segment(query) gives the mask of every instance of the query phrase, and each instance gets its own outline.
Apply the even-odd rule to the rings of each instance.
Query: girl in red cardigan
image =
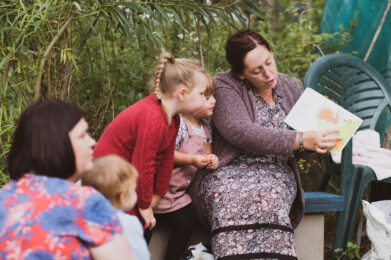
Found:
[[[156,223],[153,211],[160,199],[167,191],[174,163],[175,140],[179,125],[179,113],[188,114],[195,114],[206,100],[205,93],[209,83],[206,72],[201,68],[198,62],[190,59],[175,59],[170,53],[163,53],[160,58],[154,78],[154,93],[130,106],[124,110],[108,125],[97,144],[94,151],[94,157],[99,157],[110,154],[115,154],[124,158],[132,164],[139,171],[139,178],[136,191],[138,196],[136,206],[130,213],[138,216],[144,224],[144,228],[152,229]]]

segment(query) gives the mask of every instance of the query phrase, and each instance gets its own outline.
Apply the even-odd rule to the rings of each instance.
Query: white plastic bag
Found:
[[[192,257],[186,259],[189,260],[214,260],[214,259],[213,255],[207,252],[207,248],[200,243],[195,245],[189,246],[189,251],[191,251]]]
[[[386,221],[385,213],[390,214],[391,205],[391,201],[381,201],[370,204],[369,202],[362,200],[363,208],[363,212],[367,220],[366,224],[366,228],[367,234],[371,242],[371,250],[362,257],[362,260],[391,260],[391,224]]]

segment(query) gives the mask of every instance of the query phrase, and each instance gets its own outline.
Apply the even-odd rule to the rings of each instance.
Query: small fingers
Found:
[[[209,163],[213,162],[213,159],[211,158],[207,158],[205,161]]]
[[[215,163],[213,164],[211,164],[207,166],[207,169],[211,170],[215,170],[217,168],[217,164]]]
[[[210,164],[210,162],[208,159],[207,161],[203,161],[201,162],[202,166],[206,166]]]
[[[322,136],[326,136],[330,134],[337,133],[339,132],[339,129],[330,129],[332,130],[327,130],[322,133]]]
[[[203,163],[207,163],[211,161],[212,160],[208,157],[201,155],[203,157],[199,160]]]
[[[145,220],[144,229],[148,229],[146,228],[150,227],[151,223],[149,219],[147,219]]]
[[[151,224],[150,225],[149,229],[152,230],[156,225],[156,218],[152,217],[150,221]]]
[[[203,167],[207,166],[210,162],[210,159],[206,158],[202,156],[203,157],[199,157],[197,161],[197,167]]]

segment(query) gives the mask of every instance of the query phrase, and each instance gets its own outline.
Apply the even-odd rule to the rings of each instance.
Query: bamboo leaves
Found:
[[[5,160],[13,130],[15,126],[14,120],[28,103],[44,98],[70,99],[82,105],[98,122],[98,133],[109,118],[104,107],[111,107],[110,116],[114,115],[114,109],[124,107],[123,102],[115,99],[119,96],[125,98],[129,102],[134,102],[145,95],[144,85],[155,57],[163,47],[181,55],[204,59],[203,52],[208,53],[205,59],[209,65],[209,38],[213,37],[213,31],[227,25],[239,28],[247,28],[247,21],[243,11],[251,12],[254,16],[261,17],[261,8],[256,0],[228,0],[213,4],[209,1],[197,0],[83,0],[73,1],[51,0],[2,0],[0,4],[0,96],[1,100],[0,123],[0,145],[2,149],[0,156],[0,180],[5,168]],[[208,47],[203,46],[208,37]]]

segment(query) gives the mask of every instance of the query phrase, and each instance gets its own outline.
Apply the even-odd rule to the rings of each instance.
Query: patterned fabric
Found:
[[[180,209],[191,203],[191,199],[187,191],[188,188],[195,174],[198,169],[194,165],[189,164],[185,165],[178,165],[174,167],[171,178],[169,187],[167,193],[160,200],[158,204],[154,209],[154,213],[166,213],[175,211]],[[203,154],[207,153],[208,146],[211,146],[208,142],[211,136],[206,123],[207,122],[201,121],[201,123],[205,132],[205,136],[194,133],[192,124],[187,117],[182,117],[186,127],[186,133],[181,144],[181,145],[177,151],[186,154]]]
[[[180,147],[184,139],[187,134],[187,128],[183,119],[181,115],[180,118],[180,124],[178,132],[176,139],[176,145],[175,150],[178,150]],[[201,128],[192,127],[192,130],[194,134],[206,137],[206,132],[205,132],[203,124],[201,124]],[[209,133],[212,133],[212,130],[209,123],[207,123],[209,129]],[[212,136],[211,134],[208,142],[211,143],[212,143]]]
[[[290,222],[289,215],[297,190],[297,185],[292,170],[289,165],[289,158],[285,156],[261,155],[247,153],[241,155],[229,164],[206,176],[201,186],[200,193],[202,202],[212,227],[212,246],[214,255],[218,259],[223,259],[235,256],[241,259],[296,259],[295,242],[293,230]],[[288,129],[284,121],[286,114],[280,106],[278,97],[274,95],[276,102],[275,106],[270,107],[259,95],[255,95],[257,114],[256,123],[271,128]]]
[[[114,235],[123,233],[123,230],[115,213],[115,209],[111,205],[102,195],[92,188],[80,186],[62,179],[30,174],[26,174],[17,181],[11,181],[0,190],[0,259],[91,259],[89,248],[99,246],[111,241]]]
[[[215,77],[216,85],[216,90],[215,94],[216,102],[212,117],[213,139],[213,151],[219,159],[220,168],[230,163],[239,156],[247,151],[252,151],[257,154],[263,155],[268,154],[283,155],[289,157],[289,164],[295,176],[298,189],[290,214],[289,214],[291,222],[293,228],[296,228],[300,222],[304,214],[304,191],[302,188],[293,146],[297,133],[295,130],[284,130],[276,128],[272,129],[255,124],[256,116],[256,108],[254,92],[252,90],[252,85],[246,80],[242,80],[231,72],[217,73]],[[288,114],[304,90],[301,82],[297,79],[281,73],[278,73],[277,83],[274,89],[277,97],[279,97],[279,104],[286,114]],[[206,175],[210,174],[210,171],[206,169],[199,169],[195,175],[189,188],[194,207],[194,211],[198,222],[203,226],[210,229],[210,225],[200,205],[200,201],[199,192],[201,184]]]

